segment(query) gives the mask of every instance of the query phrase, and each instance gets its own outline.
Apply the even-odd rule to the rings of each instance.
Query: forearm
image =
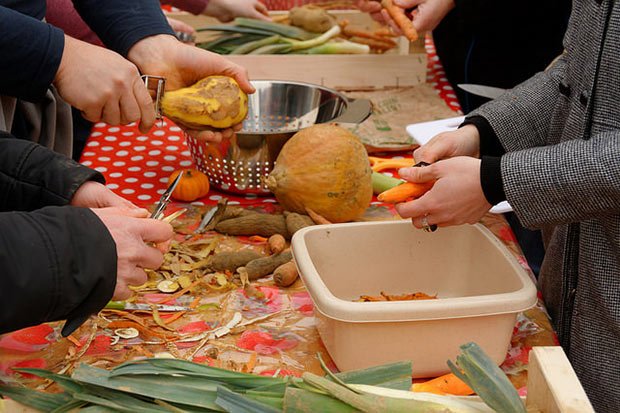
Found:
[[[68,204],[79,187],[86,181],[93,180],[104,183],[104,177],[98,172],[78,164],[68,158],[28,141],[10,138],[10,135],[0,132],[0,211],[25,210],[32,210],[49,205],[63,205]]]
[[[38,20],[5,7],[0,6],[0,95],[14,96],[29,101],[35,101],[45,95],[54,78],[60,62],[64,46],[64,36],[61,30]]]
[[[158,2],[150,0],[134,0],[129,2],[124,0],[111,0],[107,1],[89,0],[74,0],[74,4],[78,12],[84,20],[97,34],[102,40],[106,46],[126,57],[133,45],[147,37],[160,34],[174,34],[167,22],[162,12]]]
[[[588,140],[577,139],[549,146],[508,153],[502,157],[501,170],[507,199],[511,204],[524,225],[530,227],[539,227],[546,224],[558,224],[582,221],[620,212],[620,171],[617,167],[617,162],[620,157],[620,130],[600,134]]]
[[[2,286],[0,304],[0,333],[6,332],[47,321],[84,317],[101,309],[112,297],[116,281],[116,251],[114,242],[102,222],[88,209],[68,207],[49,207],[31,213],[15,212],[0,213],[0,262]]]

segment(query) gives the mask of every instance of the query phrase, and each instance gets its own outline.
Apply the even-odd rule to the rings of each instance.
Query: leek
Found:
[[[450,410],[446,404],[429,401],[410,399],[397,398],[363,392],[359,394],[349,388],[313,374],[305,372],[302,376],[303,380],[351,406],[364,412],[383,413],[397,413],[401,412],[414,413],[455,413],[460,412],[457,410]],[[398,391],[396,390],[385,390],[388,391]],[[468,411],[472,413],[475,411]]]
[[[298,50],[297,53],[302,54],[370,54],[370,46],[349,41],[330,41],[323,44],[306,49]]]
[[[415,400],[422,402],[430,402],[440,404],[451,412],[494,413],[495,411],[485,404],[481,399],[474,397],[455,396],[443,395],[438,395],[430,393],[405,391],[404,390],[386,389],[373,386],[358,384],[351,384],[348,386],[363,393],[395,398]]]
[[[254,50],[267,45],[271,45],[280,41],[281,37],[280,35],[274,35],[268,37],[243,44],[232,50],[230,54],[246,54]]]
[[[300,41],[296,41],[291,44],[291,50],[294,51],[298,50],[307,49],[318,46],[326,42],[330,39],[340,34],[341,30],[340,26],[336,25],[330,28],[329,30],[318,36],[308,40]]]
[[[476,343],[468,343],[461,346],[461,354],[456,357],[456,365],[448,360],[448,365],[453,373],[473,389],[484,401],[489,406],[496,411],[504,413],[526,413],[526,409],[515,388],[504,373],[484,352]]]
[[[306,40],[314,38],[316,34],[308,32],[297,27],[278,23],[240,17],[236,17],[233,24],[237,27],[258,30],[272,34],[278,34],[285,37],[301,40]]]

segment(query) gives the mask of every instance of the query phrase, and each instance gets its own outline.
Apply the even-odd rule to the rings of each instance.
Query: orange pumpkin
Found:
[[[208,194],[210,187],[208,177],[203,173],[194,169],[183,169],[183,175],[172,194],[172,196],[175,200],[190,202],[202,197]],[[171,174],[168,180],[169,184],[174,181],[181,171],[180,169]]]
[[[358,137],[342,127],[330,124],[317,124],[297,132],[283,147],[276,160],[275,166],[266,180],[267,185],[283,208],[289,211],[306,214],[309,208],[329,221],[337,223],[351,221],[360,217],[368,207],[372,197],[371,171],[365,148]]]

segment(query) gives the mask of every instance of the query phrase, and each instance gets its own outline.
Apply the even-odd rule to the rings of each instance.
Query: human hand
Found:
[[[132,209],[142,211],[143,218],[149,215],[147,210],[138,207],[129,201],[116,194],[104,185],[98,182],[92,181],[87,181],[80,186],[71,200],[70,205],[78,207],[95,208],[117,207],[124,209]]]
[[[129,51],[128,58],[137,65],[141,72],[153,75],[166,77],[166,88],[172,90],[189,86],[209,75],[222,75],[229,76],[235,79],[243,91],[247,93],[254,93],[254,87],[250,84],[246,69],[233,63],[221,56],[196,47],[182,44],[173,37],[168,35],[156,35],[144,39],[135,44]],[[225,138],[229,138],[242,127],[240,123],[228,129],[198,130],[185,130],[188,134],[197,139],[218,142]]]
[[[418,228],[422,228],[426,225],[448,226],[468,223],[472,224],[477,222],[492,206],[486,199],[480,183],[480,160],[472,157],[460,156],[443,160],[428,166],[404,168],[399,170],[400,177],[410,182],[426,182],[435,181],[433,187],[421,197],[415,200],[395,205],[395,207],[400,216],[404,218],[411,218],[414,225]]]
[[[142,133],[146,133],[153,125],[156,119],[153,101],[140,77],[140,73],[135,65],[113,51],[77,40],[65,35],[65,46],[59,67],[53,82],[64,100],[81,111],[86,120],[93,122],[103,121],[111,125],[124,124],[139,121],[139,128]]]
[[[433,137],[429,142],[415,150],[413,155],[416,162],[422,161],[431,164],[439,160],[459,156],[479,157],[480,137],[478,129],[473,125],[466,125],[456,130],[448,132],[441,133]]]
[[[210,0],[207,5],[202,14],[214,17],[223,22],[228,22],[232,20],[236,17],[244,17],[268,21],[272,19],[268,16],[268,11],[266,6],[258,0]]]
[[[93,210],[109,231],[116,245],[117,259],[117,279],[113,300],[123,300],[129,298],[132,293],[128,285],[140,285],[147,281],[147,276],[143,268],[158,269],[163,262],[163,253],[159,248],[147,245],[147,243],[156,243],[161,245],[172,239],[173,233],[171,225],[163,221],[145,218],[140,209],[104,208]]]
[[[166,16],[168,23],[175,33],[184,33],[188,35],[192,40],[196,35],[196,31],[193,27],[186,23]],[[190,45],[194,45],[194,41],[182,41],[185,43]]]
[[[405,10],[414,8],[412,23],[417,32],[422,33],[433,30],[438,25],[448,12],[455,7],[454,0],[393,0],[395,5]],[[390,16],[388,12],[381,7],[380,1],[364,0],[358,0],[358,6],[362,11],[370,13],[373,19],[388,25],[398,34],[403,33]]]

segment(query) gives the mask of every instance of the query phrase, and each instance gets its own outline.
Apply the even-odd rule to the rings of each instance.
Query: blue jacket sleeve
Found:
[[[159,2],[152,0],[109,0],[105,1],[97,0],[73,0],[74,6],[83,19],[89,26],[97,34],[107,47],[126,57],[130,48],[137,42],[149,36],[160,34],[175,35],[162,12]]]
[[[0,95],[12,96],[29,101],[35,101],[43,97],[56,74],[62,55],[64,47],[64,35],[61,30],[31,17],[0,5]]]

